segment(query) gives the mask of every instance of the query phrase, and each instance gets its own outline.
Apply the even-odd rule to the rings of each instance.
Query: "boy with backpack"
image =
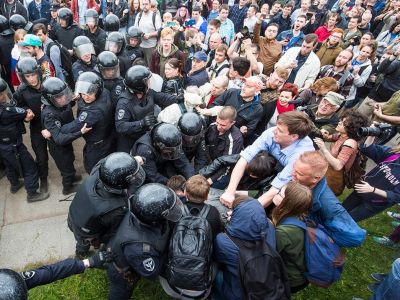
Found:
[[[171,237],[167,264],[165,274],[160,278],[160,282],[165,292],[169,295],[176,298],[194,299],[206,299],[211,291],[211,285],[216,273],[216,266],[212,260],[214,238],[223,231],[223,225],[218,210],[214,207],[204,203],[207,200],[210,186],[205,177],[200,175],[196,175],[187,180],[184,191],[187,202],[183,207],[183,216],[180,221],[176,224]]]

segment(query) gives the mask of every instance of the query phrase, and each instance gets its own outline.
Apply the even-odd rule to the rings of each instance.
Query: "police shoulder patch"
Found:
[[[125,114],[125,110],[123,109],[119,109],[118,112],[118,120],[121,120],[123,118]]]
[[[144,267],[146,271],[150,272],[154,271],[155,267],[155,263],[152,257],[146,259],[142,261],[144,262],[142,262]]]
[[[115,87],[115,93],[116,95],[120,95],[122,91],[122,86],[118,85]]]
[[[55,121],[55,125],[59,128],[61,128],[61,122],[57,120]]]
[[[28,280],[34,277],[35,275],[35,271],[25,271],[27,272],[22,272],[20,273],[21,277],[25,280]]]
[[[88,112],[82,112],[79,116],[79,118],[78,118],[80,122],[82,122],[86,119],[88,114],[86,113]]]
[[[25,113],[25,109],[19,107],[15,107],[15,111],[18,113],[22,113],[20,114]]]

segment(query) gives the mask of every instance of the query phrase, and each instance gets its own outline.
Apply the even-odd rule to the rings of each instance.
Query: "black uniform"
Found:
[[[1,73],[1,77],[5,80],[12,91],[14,90],[12,85],[11,82],[11,53],[12,49],[14,46],[14,34],[9,34],[11,35],[0,35],[0,57]]]
[[[125,51],[122,51],[118,54],[116,54],[119,60],[120,72],[121,76],[124,77],[128,69],[132,66],[132,62],[130,56],[129,57]]]
[[[97,25],[96,30],[93,34],[89,29],[85,29],[84,31],[84,35],[88,37],[93,44],[96,54],[97,55],[99,55],[105,48],[105,44],[107,37],[107,35],[105,31],[99,27]]]
[[[76,171],[74,167],[74,162],[75,158],[72,143],[76,139],[82,136],[81,130],[71,133],[63,133],[62,126],[75,120],[72,111],[70,104],[65,108],[58,109],[50,105],[45,105],[42,111],[42,127],[48,130],[52,136],[48,143],[49,151],[62,175],[62,183],[64,188],[70,188],[73,184]]]
[[[142,49],[140,48],[139,44],[135,47],[133,47],[129,45],[126,46],[125,51],[126,55],[130,58],[131,62],[135,61],[135,59],[140,58],[144,58],[144,53]]]
[[[15,106],[9,105],[5,106],[0,104],[0,154],[3,160],[6,170],[7,177],[12,185],[18,185],[20,176],[23,176],[25,187],[29,195],[35,193],[39,186],[38,181],[38,173],[36,165],[32,157],[23,143],[22,136],[26,131],[23,122],[27,113],[25,109]]]
[[[179,156],[176,160],[167,160],[163,159],[160,153],[153,147],[152,142],[150,135],[147,133],[138,140],[134,145],[131,152],[132,154],[141,156],[145,158],[147,162],[142,166],[146,173],[146,182],[150,182],[157,183],[166,184],[168,180],[172,175],[176,175],[175,171],[183,175],[187,179],[195,175],[195,171],[193,166],[183,152]],[[167,166],[172,164],[173,168]]]
[[[109,296],[108,300],[121,300],[130,299],[134,286],[127,283],[126,279],[124,279],[122,273],[137,279],[140,276],[153,279],[157,278],[161,271],[166,252],[170,231],[168,222],[150,226],[143,225],[131,212],[128,212],[122,221],[115,236],[113,237],[108,246],[115,255],[115,263],[109,266],[107,270],[110,284]]]
[[[197,171],[206,166],[208,162],[208,156],[207,149],[204,138],[198,143],[198,144],[193,147],[185,146],[187,145],[183,144],[183,150],[185,155],[188,159],[190,161],[194,160],[193,161],[195,170]]]
[[[56,26],[53,30],[53,35],[52,39],[57,41],[62,45],[68,49],[71,50],[73,49],[73,41],[77,36],[84,35],[82,29],[75,23],[73,23],[70,27],[66,28],[64,28],[60,26]]]
[[[120,78],[112,79],[104,79],[103,77],[104,88],[105,88],[110,92],[110,96],[113,107],[114,114],[118,101],[118,100],[121,94],[125,89],[125,86],[123,82],[123,77],[118,77]]]
[[[118,101],[115,116],[115,120],[116,130],[118,134],[118,151],[121,151],[129,153],[133,145],[148,129],[145,125],[143,118],[147,115],[154,113],[154,105],[156,104],[163,108],[176,102],[176,96],[170,95],[163,93],[158,93],[152,90],[148,91],[144,99],[139,99],[126,88],[121,94]]]
[[[40,179],[47,179],[48,175],[48,161],[47,140],[42,136],[41,132],[42,128],[41,119],[41,108],[42,104],[41,99],[42,95],[40,89],[36,89],[29,86],[24,83],[22,83],[17,89],[13,95],[13,99],[17,102],[18,106],[22,107],[25,109],[31,109],[36,116],[29,122],[30,128],[30,136],[32,148],[35,153],[38,166],[39,174]]]
[[[68,225],[74,235],[77,242],[76,249],[76,253],[84,253],[88,251],[90,247],[89,238],[93,238],[100,243],[107,243],[111,236],[114,234],[127,211],[126,194],[120,195],[111,193],[105,190],[103,183],[99,180],[99,170],[96,166],[93,171],[81,184],[69,208]]]
[[[91,64],[87,64],[83,62],[83,61],[79,59],[73,63],[72,68],[73,77],[75,82],[76,82],[80,74],[84,73],[85,72],[94,72],[95,70],[96,65],[97,61],[96,57],[92,55],[92,57],[90,63]]]

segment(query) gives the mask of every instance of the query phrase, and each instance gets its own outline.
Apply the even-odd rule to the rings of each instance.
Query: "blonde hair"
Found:
[[[328,168],[328,162],[324,156],[318,151],[305,151],[298,159],[299,161],[312,167],[315,172],[315,176],[324,176]]]
[[[19,29],[15,31],[14,36],[14,43],[17,44],[20,39],[24,37],[27,33],[24,29]]]
[[[194,175],[186,181],[186,186],[185,190],[188,201],[195,203],[202,203],[207,200],[209,191],[210,189],[210,185],[205,177],[201,175]]]
[[[164,38],[168,35],[172,35],[173,38],[174,36],[174,31],[169,27],[167,27],[163,29],[162,30],[160,34],[160,38]]]
[[[315,94],[321,87],[325,87],[329,89],[329,91],[337,92],[339,88],[337,81],[337,80],[332,77],[324,77],[315,81],[311,87],[311,89]]]

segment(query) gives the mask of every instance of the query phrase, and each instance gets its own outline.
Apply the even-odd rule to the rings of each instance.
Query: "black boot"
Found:
[[[18,192],[24,185],[23,181],[21,180],[19,180],[17,184],[13,185],[11,185],[10,190],[11,193],[14,194]]]
[[[40,181],[40,192],[43,193],[48,193],[48,182],[47,178],[41,178]]]
[[[79,186],[78,184],[73,184],[69,186],[64,186],[62,191],[63,195],[68,195],[76,192]]]
[[[81,181],[82,180],[82,176],[81,175],[77,175],[75,174],[73,179],[73,183],[77,183]]]
[[[30,193],[28,193],[27,200],[27,202],[32,203],[30,202],[35,202],[44,200],[48,198],[49,198],[49,193],[45,193],[41,192],[39,193],[35,191],[36,192]]]

